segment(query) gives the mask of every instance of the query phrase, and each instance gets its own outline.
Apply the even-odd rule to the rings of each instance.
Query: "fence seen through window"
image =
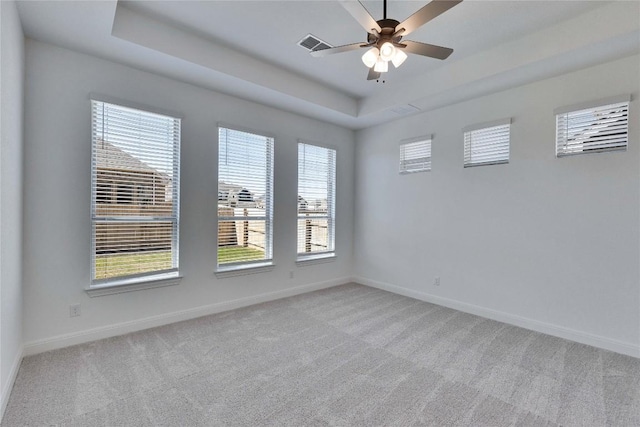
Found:
[[[91,201],[92,223],[92,284],[97,285],[124,278],[153,274],[177,272],[178,260],[180,119],[98,101],[92,99],[92,197]]]
[[[218,177],[218,231],[217,235],[218,247],[217,266],[230,268],[268,262],[272,259],[272,214],[273,138],[248,132],[220,127],[219,132]]]
[[[298,259],[303,259],[313,256],[332,255],[334,251],[335,239],[335,210],[336,150],[307,143],[302,142],[298,143],[298,206],[297,247]]]

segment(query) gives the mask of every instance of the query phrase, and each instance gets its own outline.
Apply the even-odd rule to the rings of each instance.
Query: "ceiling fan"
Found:
[[[376,21],[359,1],[340,1],[342,5],[367,32],[367,43],[356,43],[319,50],[312,51],[311,55],[315,57],[323,57],[328,55],[350,51],[362,48],[370,48],[362,57],[362,61],[369,69],[368,80],[375,80],[380,78],[381,74],[388,71],[388,63],[392,62],[397,69],[407,58],[406,52],[434,58],[444,60],[452,53],[454,49],[408,40],[401,39],[428,22],[460,3],[463,0],[433,0],[402,22],[387,18],[387,0],[383,0],[383,19]]]

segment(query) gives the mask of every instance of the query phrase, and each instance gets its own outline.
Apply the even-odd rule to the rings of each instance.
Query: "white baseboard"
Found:
[[[362,277],[356,276],[352,280],[357,283],[435,304],[487,318],[542,333],[566,339],[623,354],[640,358],[640,346],[630,343],[620,341],[597,335],[531,319],[451,299],[441,297],[418,291]]]
[[[17,375],[22,361],[24,352],[24,348],[22,346],[17,353],[12,365],[11,370],[8,377],[6,381],[2,386],[0,406],[0,421],[2,421]]]
[[[111,325],[73,333],[65,334],[45,339],[25,343],[23,353],[27,356],[102,339],[187,320],[257,304],[345,284],[352,281],[351,276],[335,279],[242,298],[198,307],[194,308]]]

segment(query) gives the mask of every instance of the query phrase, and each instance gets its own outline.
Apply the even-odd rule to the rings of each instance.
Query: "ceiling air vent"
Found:
[[[297,43],[300,46],[310,51],[322,50],[327,49],[332,47],[332,46],[316,37],[310,34],[309,34]]]
[[[406,115],[414,113],[420,111],[420,109],[419,108],[415,106],[410,104],[405,104],[407,105],[401,105],[390,108],[389,111],[390,111],[398,115]]]

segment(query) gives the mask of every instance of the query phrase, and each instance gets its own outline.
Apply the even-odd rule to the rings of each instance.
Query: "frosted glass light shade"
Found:
[[[397,68],[407,59],[407,55],[400,49],[395,49],[396,51],[392,60],[393,65]]]
[[[391,60],[394,56],[396,52],[396,48],[390,43],[388,42],[384,42],[380,48],[380,57],[383,61],[387,62]]]
[[[378,59],[375,64],[374,69],[375,72],[383,73],[388,71],[388,62],[387,62],[381,59],[383,58],[378,58]]]
[[[375,47],[374,47],[369,50],[363,54],[362,59],[363,62],[367,68],[370,68],[374,66],[378,58],[379,54],[379,50]]]

